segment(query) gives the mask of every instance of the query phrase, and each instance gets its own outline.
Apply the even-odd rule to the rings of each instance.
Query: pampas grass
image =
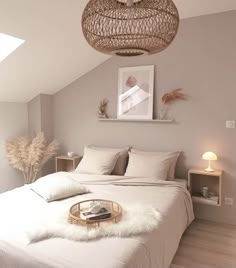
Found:
[[[171,103],[177,100],[184,100],[186,99],[186,95],[179,91],[182,91],[182,89],[174,89],[176,90],[172,90],[172,91],[167,93],[163,95],[162,99],[162,103],[165,104]]]
[[[6,152],[6,156],[10,164],[15,168],[19,170],[23,173],[25,183],[31,183],[35,181],[39,172],[46,163],[54,156],[55,156],[59,148],[59,144],[55,140],[48,145],[43,132],[38,134],[31,140],[27,137],[21,137],[15,140],[10,139],[6,140],[5,144]]]
[[[108,105],[108,101],[107,99],[103,99],[99,104],[98,110],[97,114],[98,112],[98,117],[101,118],[108,118],[106,111],[107,105]]]
[[[176,89],[171,91],[167,93],[165,93],[162,97],[162,101],[161,108],[159,114],[159,118],[162,120],[167,119],[168,108],[169,104],[173,103],[178,100],[184,100],[186,99],[186,95],[180,91],[182,91],[182,89]]]

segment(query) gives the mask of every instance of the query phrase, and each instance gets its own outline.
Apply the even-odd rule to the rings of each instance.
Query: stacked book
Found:
[[[84,220],[99,220],[106,219],[111,217],[111,213],[107,208],[99,206],[95,206],[95,207],[80,212],[80,218]]]
[[[193,195],[192,198],[193,202],[203,203],[206,204],[210,204],[214,205],[218,204],[219,200],[219,197],[217,195],[211,196],[207,198],[205,198],[199,195]]]

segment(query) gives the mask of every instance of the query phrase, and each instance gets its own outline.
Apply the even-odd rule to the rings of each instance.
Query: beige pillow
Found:
[[[115,152],[119,153],[119,156],[116,163],[114,168],[112,171],[112,175],[119,175],[123,176],[125,172],[127,165],[128,159],[128,155],[129,147],[121,148],[116,148],[102,147],[98,147],[93,145],[89,145],[91,146],[87,146],[90,148],[98,151],[102,151]]]
[[[76,169],[75,172],[89,174],[107,175],[111,174],[111,173],[114,168],[118,158],[119,154],[119,152],[107,151],[101,151],[97,150],[87,147],[85,147],[84,151],[84,155],[82,159]]]
[[[160,155],[138,154],[134,153],[130,152],[132,153],[129,153],[129,160],[125,176],[138,177],[149,177],[164,180],[166,180],[171,161],[171,157]]]
[[[160,156],[171,158],[171,160],[170,167],[168,171],[167,178],[169,180],[174,180],[175,178],[175,171],[178,158],[180,154],[181,153],[177,151],[175,152],[152,152],[142,151],[134,149],[131,149],[131,152],[137,154],[155,155]]]
[[[89,192],[86,187],[70,177],[69,175],[64,172],[60,172],[52,174],[43,177],[39,179],[35,182],[30,185],[31,190],[32,190],[47,201],[49,202],[65,198],[79,194],[87,193]]]

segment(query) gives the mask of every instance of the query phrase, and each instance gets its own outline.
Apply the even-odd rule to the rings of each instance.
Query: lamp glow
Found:
[[[210,172],[214,172],[214,169],[211,168],[211,161],[217,160],[217,155],[215,153],[211,152],[207,152],[202,155],[202,159],[210,161],[209,162],[208,168],[205,169],[205,171]]]

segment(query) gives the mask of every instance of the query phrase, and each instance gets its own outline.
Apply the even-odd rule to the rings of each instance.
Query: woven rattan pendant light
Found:
[[[85,8],[82,17],[82,27],[84,35],[89,44],[95,49],[103,53],[122,56],[134,56],[157,53],[165,49],[173,40],[178,30],[179,20],[178,10],[172,0],[90,0]]]

